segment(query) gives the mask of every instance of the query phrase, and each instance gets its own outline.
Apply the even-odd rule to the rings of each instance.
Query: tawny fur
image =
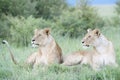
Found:
[[[35,32],[35,34],[34,34],[32,43],[33,45],[37,45],[38,47],[38,51],[33,53],[27,58],[26,63],[29,64],[30,64],[34,67],[40,65],[48,65],[56,63],[58,64],[62,63],[63,60],[62,55],[62,51],[58,44],[57,44],[52,36],[51,37],[50,30],[47,28],[43,29],[39,29],[41,30],[36,29]],[[7,44],[7,46],[11,56],[11,58],[14,64],[18,64],[16,60],[14,58],[13,54],[7,41],[4,40],[3,43]]]
[[[116,62],[116,58],[112,42],[110,41],[102,34],[101,35],[100,31],[97,29],[93,30],[88,30],[88,32],[85,36],[82,41],[83,45],[88,47],[89,46],[93,46],[93,50],[87,51],[80,51],[74,52],[66,56],[64,59],[63,65],[72,66],[72,65],[81,64],[88,64],[95,70],[97,70],[106,65],[112,66],[116,66],[117,68],[118,64]]]
[[[35,33],[33,37],[33,42],[32,40],[33,45],[38,45],[39,49],[38,48],[38,52],[34,53],[29,57],[28,56],[27,63],[29,63],[35,65],[33,66],[42,65],[49,65],[54,63],[58,63],[58,64],[62,62],[62,51],[58,44],[56,43],[54,39],[50,34],[50,33],[49,29],[45,28],[47,29],[37,30],[35,30]]]
[[[15,59],[11,49],[9,43],[5,40],[2,41],[2,42],[4,45],[5,43],[10,53],[10,56],[14,64],[17,64],[17,61]]]
[[[88,32],[85,36],[82,41],[83,45],[88,46],[93,46],[94,55],[93,53],[92,56],[92,68],[94,69],[98,69],[103,66],[107,65],[112,66],[118,66],[118,64],[116,62],[116,58],[113,45],[111,41],[110,41],[101,33],[100,32],[98,29],[93,29],[95,30],[88,30]]]
[[[91,55],[95,52],[89,51],[76,51],[78,52],[74,52],[70,54],[63,58],[65,59],[63,60],[63,62],[64,60],[63,65],[70,66],[77,65],[78,64],[82,64],[80,65],[84,64],[88,64],[91,65],[92,63],[92,56]]]

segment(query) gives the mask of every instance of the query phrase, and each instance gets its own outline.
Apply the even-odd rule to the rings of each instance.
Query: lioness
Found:
[[[34,63],[35,66],[40,64],[47,65],[54,63],[62,63],[62,51],[58,44],[56,43],[54,39],[50,34],[50,30],[47,28],[39,30],[37,29],[35,30],[34,35],[32,39],[32,43],[33,45],[37,45],[39,48],[38,52],[34,53],[27,59],[27,63]]]
[[[81,64],[88,64],[95,70],[101,69],[99,68],[105,65],[116,66],[118,66],[117,62],[116,64],[116,59],[113,46],[111,41],[107,40],[98,29],[90,30],[89,28],[88,32],[83,39],[82,42],[83,45],[89,47],[89,46],[93,46],[93,50],[87,51],[88,50],[74,52],[65,57],[64,60],[63,65],[72,66],[72,65]]]
[[[116,58],[112,42],[107,39],[100,31],[101,30],[95,29],[93,30],[89,29],[87,30],[88,32],[82,40],[82,44],[85,46],[90,47],[88,46],[93,46],[94,53],[92,55],[92,66],[94,69],[98,69],[102,66],[107,65],[114,66],[118,66],[118,64],[116,62]]]
[[[58,44],[57,44],[52,36],[51,37],[50,30],[47,28],[43,29],[39,29],[41,30],[36,29],[34,33],[34,35],[32,39],[32,43],[33,45],[37,45],[39,47],[38,51],[34,53],[29,56],[26,62],[28,64],[33,64],[31,65],[36,66],[40,64],[44,65],[48,65],[54,63],[61,63],[62,61],[62,51]],[[13,54],[9,46],[8,42],[4,40],[3,43],[6,43],[11,55],[12,60],[16,65],[17,63],[17,62],[14,58]]]

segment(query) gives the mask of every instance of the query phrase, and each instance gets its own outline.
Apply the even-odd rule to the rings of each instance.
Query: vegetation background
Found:
[[[37,50],[31,47],[31,37],[32,39],[34,29],[37,28],[42,29],[40,28],[50,27],[51,29],[51,33],[62,49],[63,50],[63,54],[69,54],[75,51],[83,49],[81,45],[81,40],[85,33],[88,28],[99,28],[103,34],[113,42],[115,49],[117,57],[117,61],[119,65],[120,63],[120,11],[120,0],[116,0],[116,4],[114,5],[90,5],[91,1],[89,0],[76,0],[77,4],[73,6],[68,5],[66,0],[0,0],[0,42],[5,39],[9,42],[16,58],[20,63],[22,66],[28,55]],[[0,80],[120,80],[120,67],[116,68],[106,67],[102,70],[98,72],[94,72],[88,65],[83,66],[79,65],[70,67],[67,67],[59,65],[52,65],[47,68],[44,70],[43,68],[33,69],[25,67],[21,67],[14,65],[11,61],[9,53],[5,46],[1,43],[0,44]]]

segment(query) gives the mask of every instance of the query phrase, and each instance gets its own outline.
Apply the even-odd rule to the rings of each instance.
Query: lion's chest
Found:
[[[110,52],[113,52],[109,49],[110,48],[105,46],[101,46],[97,48],[96,47],[97,53],[98,53],[97,58],[99,62],[100,63],[106,65],[112,62],[112,61],[114,57],[114,55]]]
[[[102,66],[111,64],[114,60],[112,56],[107,54],[99,54],[95,56],[94,56],[93,60],[95,64],[101,65]]]
[[[49,51],[44,48],[41,49],[42,54],[41,59],[41,63],[47,65],[48,63]]]
[[[48,65],[48,62],[46,56],[41,56],[41,58],[40,63],[46,65]]]

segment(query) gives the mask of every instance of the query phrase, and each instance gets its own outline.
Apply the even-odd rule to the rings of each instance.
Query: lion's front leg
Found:
[[[98,71],[101,69],[99,64],[95,63],[94,62],[91,66],[93,70]]]
[[[26,63],[30,65],[34,65],[34,64],[36,60],[36,58],[37,52],[36,52],[32,54],[27,58]]]

